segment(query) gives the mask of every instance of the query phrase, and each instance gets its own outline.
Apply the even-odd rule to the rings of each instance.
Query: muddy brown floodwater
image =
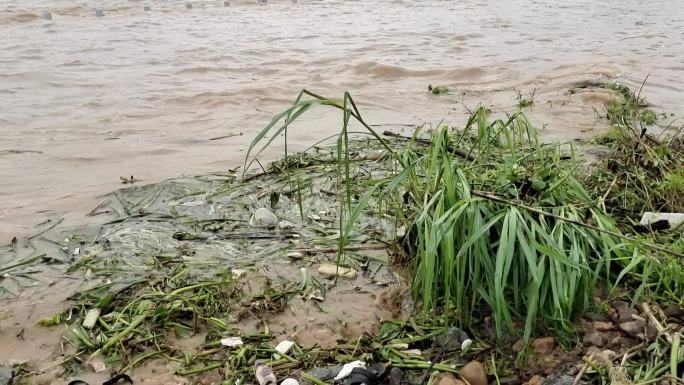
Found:
[[[101,199],[97,197],[121,186],[120,176],[134,176],[146,184],[185,174],[200,174],[234,167],[242,162],[249,142],[274,114],[287,107],[302,88],[337,98],[349,89],[368,121],[384,129],[444,121],[456,124],[463,121],[468,108],[483,103],[496,112],[511,112],[516,106],[516,89],[526,95],[535,92],[535,102],[528,112],[547,138],[566,140],[591,137],[608,128],[598,117],[609,94],[599,91],[568,94],[571,85],[584,80],[618,81],[636,88],[649,75],[643,94],[658,112],[664,112],[680,126],[684,101],[684,1],[628,0],[537,0],[389,1],[271,0],[264,6],[252,1],[193,1],[190,9],[184,1],[0,0],[0,244],[35,231],[35,225],[48,217],[65,217],[64,224],[79,224]],[[56,283],[49,292],[36,287],[2,309],[5,323],[19,329],[17,314],[32,322],[61,309],[59,304],[78,284],[67,280]],[[33,337],[23,341],[0,330],[2,359],[47,359],[55,349],[58,332],[30,328]],[[339,130],[341,117],[333,111],[315,110],[301,120],[290,137],[292,146],[300,149]],[[451,92],[437,96],[427,93],[427,84],[446,85]],[[157,376],[158,383],[182,382]],[[278,148],[265,156],[275,157]]]
[[[684,1],[609,0],[605,1],[512,0],[508,1],[292,1],[272,0],[265,6],[241,0],[224,7],[222,0],[194,1],[190,10],[184,1],[0,0],[0,242],[28,232],[48,214],[66,216],[67,221],[77,221],[98,202],[95,197],[120,186],[119,176],[126,175],[153,182],[183,174],[203,173],[235,166],[242,161],[246,144],[271,116],[288,105],[302,87],[333,97],[350,90],[371,124],[418,124],[423,122],[460,121],[465,113],[464,105],[489,104],[495,111],[510,109],[515,102],[514,88],[526,94],[536,89],[535,121],[552,136],[566,138],[590,136],[597,128],[591,101],[575,100],[561,93],[576,80],[610,78],[636,87],[650,73],[645,94],[658,109],[680,114],[684,105]],[[303,120],[293,141],[301,146],[335,132],[339,126],[339,115],[318,110]],[[426,93],[428,83],[449,85],[453,93],[436,97]],[[208,139],[234,133],[244,135],[213,141]],[[571,108],[555,109],[559,105],[575,101]]]

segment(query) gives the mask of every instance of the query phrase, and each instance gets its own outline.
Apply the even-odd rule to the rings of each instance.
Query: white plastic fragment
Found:
[[[328,278],[334,277],[337,275],[341,277],[346,278],[352,279],[356,277],[357,271],[351,268],[341,267],[336,266],[338,265],[332,264],[322,264],[318,270],[319,273]]]
[[[99,308],[95,308],[89,310],[84,318],[82,325],[85,329],[92,329],[97,321],[99,317],[100,313],[100,309]]]
[[[296,379],[290,378],[286,378],[279,384],[282,385],[299,385],[299,383]]]
[[[287,354],[294,346],[296,344],[292,341],[286,340],[282,340],[284,341],[279,342],[275,348],[273,349],[276,351],[283,354]],[[277,353],[273,353],[274,359],[276,359],[281,358]]]
[[[344,365],[343,367],[334,379],[335,380],[339,380],[347,377],[351,374],[353,369],[356,368],[366,368],[366,363],[362,361],[354,361]]]
[[[243,342],[241,338],[239,337],[227,337],[229,338],[224,338],[220,340],[221,344],[224,346],[232,348],[235,347],[242,346]]]
[[[679,226],[684,223],[684,213],[665,213],[645,212],[640,220],[640,224],[645,226],[657,221],[662,220],[666,220],[670,223],[670,228],[675,228]]]
[[[255,376],[257,380],[260,385],[277,385],[277,380],[271,368],[267,365],[261,361],[257,360],[255,364]]]

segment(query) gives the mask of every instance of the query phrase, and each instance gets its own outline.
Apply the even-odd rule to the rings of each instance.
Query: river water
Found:
[[[575,82],[583,80],[617,80],[637,88],[649,74],[644,93],[656,110],[682,116],[684,99],[684,1],[626,0],[595,0],[423,1],[286,1],[270,0],[266,6],[252,1],[194,1],[190,9],[184,1],[132,1],[0,0],[0,242],[28,232],[45,216],[64,216],[76,222],[98,202],[97,196],[121,186],[119,176],[130,175],[149,183],[182,174],[204,173],[233,167],[243,162],[246,146],[260,128],[294,99],[301,88],[336,97],[349,89],[369,122],[392,129],[427,122],[460,122],[470,108],[481,102],[496,111],[510,111],[515,104],[515,88],[525,95],[537,89],[531,114],[549,137],[568,139],[592,136],[605,127],[597,118],[602,96],[571,96],[566,91]],[[338,130],[341,117],[332,111],[318,110],[305,117],[291,138],[298,149]],[[434,96],[427,93],[427,84],[448,85],[450,94]],[[209,139],[238,133],[243,135],[216,140]]]

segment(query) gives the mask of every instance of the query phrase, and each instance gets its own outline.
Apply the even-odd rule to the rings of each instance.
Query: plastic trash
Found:
[[[220,341],[223,346],[230,347],[230,348],[235,347],[242,346],[243,342],[241,338],[239,337],[231,337],[227,338],[224,338],[220,340]]]
[[[257,360],[255,364],[255,376],[257,380],[260,385],[277,385],[277,380],[271,368],[260,360]]]

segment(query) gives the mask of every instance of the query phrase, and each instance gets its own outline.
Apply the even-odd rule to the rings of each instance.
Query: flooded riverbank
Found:
[[[33,0],[21,3],[0,1],[0,21],[3,38],[0,42],[0,172],[0,241],[27,234],[47,216],[66,216],[66,223],[77,223],[100,201],[95,197],[120,187],[119,176],[133,176],[149,183],[184,174],[204,173],[236,166],[243,161],[245,146],[262,126],[304,87],[328,95],[340,95],[345,89],[353,92],[368,121],[375,124],[408,125],[439,121],[458,122],[468,114],[463,105],[489,104],[495,112],[511,110],[515,104],[515,88],[528,95],[536,88],[535,121],[555,138],[589,137],[602,128],[596,121],[594,109],[602,100],[589,101],[562,94],[569,84],[580,80],[610,78],[637,87],[647,74],[651,74],[644,94],[657,109],[679,114],[682,109],[684,32],[680,1],[666,3],[627,1],[560,3],[552,1],[490,3],[478,1],[450,2],[271,1],[267,6],[236,0],[227,7],[220,1],[194,2],[190,10],[182,1],[49,2]],[[320,111],[307,117],[290,139],[292,145],[302,147],[339,130],[339,117]],[[447,85],[452,92],[436,97],[427,93],[427,84]],[[244,135],[217,140],[209,139],[239,133]],[[50,12],[52,20],[45,20],[43,12]]]

